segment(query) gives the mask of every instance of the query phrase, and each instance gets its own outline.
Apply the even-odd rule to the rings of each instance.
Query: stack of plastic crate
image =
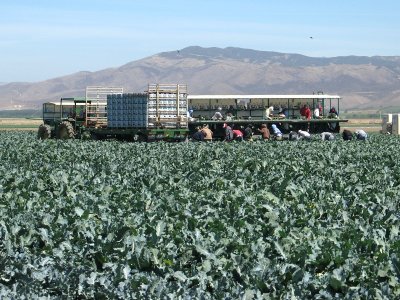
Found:
[[[143,128],[147,127],[147,94],[139,93],[127,93],[120,95],[109,95],[107,98],[108,127],[111,128]]]

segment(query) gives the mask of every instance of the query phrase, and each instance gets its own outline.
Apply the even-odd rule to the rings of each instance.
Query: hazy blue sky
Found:
[[[180,0],[6,0],[0,2],[0,82],[25,81],[39,81],[69,74],[79,71],[96,71],[110,67],[114,67],[161,52],[178,50],[188,46],[217,47],[238,47],[259,50],[301,54],[317,57],[327,57],[351,55],[371,56],[376,55],[395,56],[400,55],[400,1],[396,0],[248,0],[204,0],[200,1]]]

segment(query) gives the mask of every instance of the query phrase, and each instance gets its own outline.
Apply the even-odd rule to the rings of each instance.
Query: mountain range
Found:
[[[326,94],[338,94],[344,98],[340,107],[350,109],[373,109],[380,110],[385,108],[400,107],[400,56],[371,56],[308,57],[304,55],[255,50],[231,47],[225,48],[191,46],[183,49],[156,54],[118,67],[91,72],[84,71],[39,82],[13,82],[0,85],[0,109],[21,108],[25,109],[40,108],[43,102],[57,101],[62,97],[84,96],[86,86],[114,86],[123,87],[125,92],[142,92],[146,90],[149,83],[175,83],[188,84],[189,94],[310,94],[321,91]]]

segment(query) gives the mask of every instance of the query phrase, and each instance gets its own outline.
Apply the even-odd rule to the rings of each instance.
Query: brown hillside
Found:
[[[48,101],[56,101],[61,97],[83,96],[86,86],[94,85],[107,86],[122,86],[126,92],[144,91],[149,83],[187,83],[190,94],[299,94],[320,91],[329,94],[338,94],[344,97],[343,107],[364,109],[371,108],[379,109],[392,106],[400,106],[400,57],[362,57],[354,56],[327,58],[315,58],[294,54],[288,54],[237,48],[211,48],[189,47],[178,51],[166,52],[128,63],[117,68],[111,68],[94,72],[81,72],[40,82],[28,83],[11,83],[0,86],[0,110],[18,105],[24,108],[40,107],[41,103]]]

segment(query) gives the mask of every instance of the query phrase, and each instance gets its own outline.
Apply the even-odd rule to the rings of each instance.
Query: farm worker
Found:
[[[214,120],[222,120],[223,118],[222,111],[221,113],[222,109],[221,107],[218,107],[218,109],[214,114],[212,118]]]
[[[324,141],[330,141],[334,140],[335,137],[333,133],[329,132],[324,132],[322,133],[321,134],[321,139]]]
[[[193,120],[193,109],[191,108],[189,108],[187,112],[187,116],[188,120]]]
[[[233,117],[232,113],[227,113],[226,116],[226,121],[230,121],[234,118]]]
[[[204,124],[201,130],[202,131],[204,135],[204,140],[206,141],[210,141],[208,142],[212,141],[213,133],[209,128],[210,127],[206,124]]]
[[[299,140],[299,136],[297,132],[293,131],[290,131],[289,134],[289,140],[291,141],[295,141]]]
[[[306,105],[304,112],[304,117],[308,120],[312,119],[311,118],[311,111],[308,105]]]
[[[238,129],[231,130],[233,131],[233,136],[234,140],[239,141],[243,141],[243,135],[242,131]]]
[[[262,124],[260,129],[257,130],[261,133],[263,140],[269,140],[270,138],[270,133],[269,129],[268,129],[266,124]]]
[[[305,112],[306,108],[307,105],[305,104],[301,107],[300,111],[300,115],[303,116],[305,116]]]
[[[320,114],[320,110],[317,106],[314,110],[314,114],[313,112],[314,116],[315,119],[320,119],[321,118]]]
[[[338,114],[335,108],[336,107],[332,107],[329,112],[329,113],[328,117],[331,118],[337,118],[338,116]]]
[[[202,131],[200,127],[196,127],[197,131],[192,135],[192,139],[193,141],[197,141],[200,142],[204,140],[205,135],[203,131]]]
[[[250,124],[248,124],[245,129],[244,132],[244,140],[248,141],[251,140],[252,140],[253,132],[253,126]]]
[[[298,130],[298,134],[300,139],[311,140],[311,134],[309,132],[301,130]]]
[[[363,130],[358,130],[355,132],[357,140],[366,140],[368,136],[366,132]]]
[[[353,136],[352,132],[351,131],[346,129],[347,130],[343,130],[342,137],[343,135],[343,140],[349,141],[347,140],[352,140]]]
[[[276,141],[277,140],[282,140],[283,138],[282,132],[279,129],[275,124],[271,124],[273,125],[271,127]]]
[[[225,141],[232,141],[233,139],[233,131],[231,127],[226,123],[225,124],[224,122],[223,127],[225,130]]]
[[[279,117],[282,118],[288,118],[289,114],[288,115],[288,110],[285,106],[283,109],[282,107],[279,113]]]
[[[319,114],[321,118],[323,114],[323,108],[321,103],[320,102],[317,104],[318,110],[319,108]]]
[[[271,106],[267,108],[265,112],[265,118],[271,120],[272,120],[271,116],[273,115],[274,108],[275,107]]]

